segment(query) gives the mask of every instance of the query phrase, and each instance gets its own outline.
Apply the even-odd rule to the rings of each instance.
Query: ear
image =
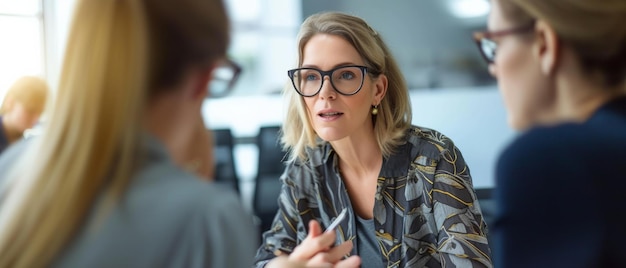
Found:
[[[386,94],[388,86],[388,80],[385,74],[380,74],[378,78],[376,79],[374,96],[373,97],[373,101],[372,105],[376,105],[380,104],[380,103]]]
[[[209,89],[208,87],[210,82],[212,79],[215,66],[209,66],[211,67],[200,68],[195,72],[195,76],[193,84],[193,89],[190,96],[194,99],[203,99],[207,97]]]
[[[542,20],[538,20],[535,25],[536,41],[534,45],[533,54],[539,59],[542,73],[548,76],[552,75],[554,73],[559,61],[561,45],[557,35],[553,28],[549,24]]]

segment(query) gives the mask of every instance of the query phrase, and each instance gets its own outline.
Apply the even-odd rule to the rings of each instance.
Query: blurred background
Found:
[[[264,153],[259,151],[264,141],[260,136],[262,128],[280,126],[283,115],[283,100],[278,94],[287,83],[286,70],[294,67],[296,62],[296,36],[300,24],[308,15],[325,10],[343,11],[364,18],[385,40],[402,68],[410,88],[414,124],[436,129],[450,137],[460,149],[469,165],[476,189],[489,189],[494,186],[493,171],[497,155],[515,133],[506,125],[506,114],[494,79],[489,76],[486,65],[480,56],[472,39],[472,31],[485,29],[489,4],[486,0],[299,0],[225,0],[233,23],[233,38],[229,56],[243,67],[243,73],[233,93],[227,97],[207,100],[204,110],[205,119],[209,127],[218,130],[226,130],[226,140],[220,139],[217,152],[219,169],[232,176],[245,205],[253,209],[259,189],[256,183],[260,174],[259,166],[271,164],[262,161]],[[58,79],[75,0],[0,0],[0,101],[8,87],[21,75],[36,75],[46,78],[54,92]],[[279,149],[274,139],[270,138],[269,146]],[[276,182],[280,174],[269,174]],[[275,195],[269,202],[276,203]]]

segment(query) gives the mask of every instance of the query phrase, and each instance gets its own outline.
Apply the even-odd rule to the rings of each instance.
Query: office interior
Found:
[[[488,222],[493,205],[489,201],[490,190],[494,187],[494,168],[497,155],[515,134],[507,125],[504,107],[495,80],[489,75],[472,39],[472,32],[486,27],[489,5],[487,0],[398,0],[390,1],[368,0],[225,0],[232,20],[232,42],[229,56],[243,67],[243,73],[232,93],[227,97],[207,99],[203,111],[206,123],[216,134],[217,180],[233,186],[239,194],[245,207],[257,215],[258,224],[267,224],[276,208],[280,174],[284,155],[276,138],[284,114],[284,101],[280,94],[288,81],[286,70],[294,67],[296,60],[296,37],[300,23],[309,15],[320,11],[335,10],[361,16],[382,36],[398,61],[410,88],[414,124],[435,129],[450,137],[461,151],[468,164]],[[13,81],[23,75],[36,75],[46,78],[54,92],[59,76],[67,34],[75,0],[1,0],[0,5],[0,36],[0,100]]]

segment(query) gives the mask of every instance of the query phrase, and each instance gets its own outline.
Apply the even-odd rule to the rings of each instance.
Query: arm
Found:
[[[479,204],[474,191],[469,170],[460,152],[450,140],[446,138],[440,160],[437,165],[434,177],[432,198],[436,225],[438,232],[438,250],[440,254],[440,260],[444,267],[492,267],[491,254],[487,239],[487,227],[483,219]]]
[[[278,199],[278,210],[271,226],[270,230],[264,231],[262,241],[255,258],[255,267],[262,267],[271,260],[282,253],[286,253],[285,255],[292,252],[298,242],[298,230],[304,229],[299,215],[298,208],[296,204],[297,200],[294,194],[295,189],[294,185],[289,185],[284,182],[290,179],[281,177],[282,182],[281,190]],[[301,202],[306,204],[306,199]],[[286,176],[284,173],[282,176]]]
[[[255,267],[291,267],[296,264],[309,267],[359,267],[361,258],[355,256],[342,260],[352,250],[352,242],[348,241],[333,247],[335,243],[335,232],[323,232],[320,224],[317,220],[319,212],[318,205],[308,203],[315,202],[317,193],[311,190],[315,188],[311,180],[307,180],[313,175],[304,171],[302,167],[290,164],[281,178],[283,182],[278,200],[279,208],[271,228],[263,234],[263,242],[257,252]],[[297,182],[289,177],[298,178]]]

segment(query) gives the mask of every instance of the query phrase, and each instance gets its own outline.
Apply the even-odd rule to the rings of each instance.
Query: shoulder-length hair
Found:
[[[383,73],[388,79],[387,93],[378,107],[379,111],[377,115],[372,117],[376,139],[384,156],[388,156],[393,153],[395,147],[401,143],[406,130],[410,127],[412,114],[407,84],[393,56],[379,34],[374,30],[362,19],[358,17],[338,12],[322,12],[308,17],[301,26],[298,36],[298,68],[302,65],[304,48],[309,40],[317,34],[328,34],[341,37],[350,43],[357,51],[368,68],[369,74],[375,76]],[[304,100],[289,84],[283,91],[287,104],[286,118],[283,124],[281,141],[284,149],[290,153],[290,160],[299,159],[306,162],[306,148],[316,146],[319,140],[308,117]]]

